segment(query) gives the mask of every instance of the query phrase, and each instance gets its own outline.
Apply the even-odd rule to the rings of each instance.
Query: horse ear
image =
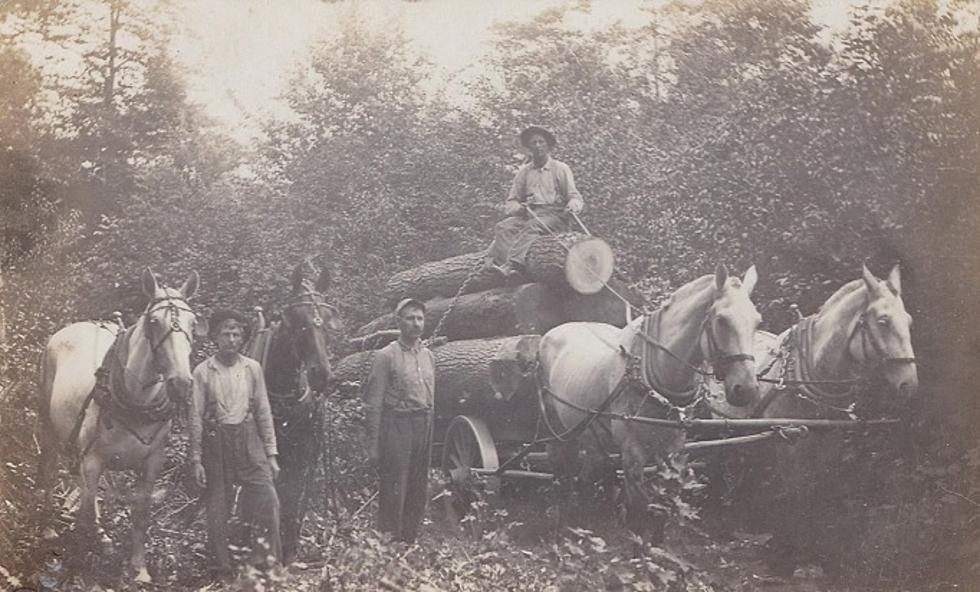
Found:
[[[715,276],[716,282],[716,287],[719,292],[724,288],[729,276],[727,268],[724,264],[719,263],[716,268]]]
[[[327,290],[331,284],[331,272],[327,269],[325,269],[320,272],[315,285],[315,289],[319,292],[323,293],[327,291]]]
[[[871,273],[865,264],[862,264],[862,276],[869,294],[875,295],[878,294],[881,288],[880,284],[880,280]]]
[[[758,277],[755,265],[752,265],[746,272],[743,278],[743,287],[748,295],[752,295],[751,294],[757,282]]]
[[[183,285],[181,286],[180,291],[184,296],[187,299],[191,298],[196,292],[200,281],[198,272],[192,270],[189,274]]]
[[[141,285],[143,293],[149,298],[152,299],[156,297],[158,286],[155,276],[149,268],[145,268],[141,277]]]
[[[299,291],[302,286],[302,282],[305,276],[305,271],[304,267],[307,262],[302,262],[297,264],[293,271],[291,275],[291,285],[294,292]]]
[[[887,280],[887,284],[893,293],[898,297],[901,293],[901,278],[900,267],[897,263],[890,272]]]

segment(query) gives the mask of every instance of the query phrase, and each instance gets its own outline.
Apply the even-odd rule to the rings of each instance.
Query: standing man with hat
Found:
[[[250,542],[257,564],[268,567],[267,556],[271,555],[275,562],[281,561],[279,502],[274,484],[279,472],[276,437],[262,369],[258,362],[239,353],[249,324],[245,316],[232,310],[219,309],[209,318],[208,333],[217,346],[217,352],[197,366],[193,373],[194,385],[189,419],[191,471],[199,487],[206,487],[208,545],[215,563],[212,569],[219,576],[231,575],[231,559],[229,551],[229,525],[234,498],[234,484],[242,486],[239,501],[240,519],[248,529]],[[268,547],[268,553],[261,554],[260,537]]]
[[[584,200],[575,185],[572,171],[568,165],[551,157],[550,153],[557,143],[555,137],[550,131],[538,126],[531,126],[520,132],[520,142],[530,153],[532,160],[520,168],[515,177],[508,197],[504,204],[504,211],[508,217],[496,224],[494,232],[494,239],[488,251],[488,265],[507,275],[524,266],[528,248],[536,237],[548,232],[561,232],[569,229],[571,213],[579,214],[584,207]]]
[[[364,389],[364,400],[367,419],[366,436],[369,460],[378,469],[379,487],[378,529],[393,535],[396,539],[410,543],[414,542],[424,515],[428,498],[428,472],[431,453],[435,371],[433,354],[421,341],[425,317],[425,306],[420,300],[405,298],[395,308],[399,331],[399,338],[374,354],[371,372]]]

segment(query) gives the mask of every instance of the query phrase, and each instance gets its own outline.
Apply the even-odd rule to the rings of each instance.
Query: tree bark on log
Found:
[[[537,354],[539,335],[524,335],[492,339],[454,341],[437,347],[433,351],[436,363],[436,411],[439,416],[447,417],[505,403],[534,387],[534,378],[530,371]],[[370,372],[374,351],[351,353],[332,367],[334,383],[343,396],[358,396]]]
[[[424,301],[439,297],[453,297],[471,272],[475,274],[463,293],[469,294],[500,287],[517,285],[525,281],[515,275],[505,279],[499,272],[481,267],[475,273],[478,266],[483,266],[486,259],[486,250],[426,263],[392,275],[386,283],[385,292],[388,304],[393,307],[397,302],[406,297],[416,298]]]
[[[343,358],[331,367],[331,380],[342,396],[354,396],[358,395],[370,372],[374,350],[353,353]]]
[[[515,288],[499,288],[461,296],[439,332],[451,341],[523,334],[541,334],[563,322],[562,304],[555,290],[544,284],[524,284]],[[426,303],[425,328],[424,337],[429,337],[448,310],[453,301],[451,297],[432,300]],[[390,312],[358,329],[357,334],[362,336],[397,328],[397,318]]]
[[[528,249],[526,260],[526,275],[536,281],[543,282],[560,289],[567,288],[567,283],[565,278],[566,266],[570,264],[568,260],[568,250],[578,243],[593,239],[589,236],[581,233],[569,232],[556,235],[544,235],[536,239]]]
[[[387,302],[392,306],[403,298],[408,297],[427,300],[437,297],[453,297],[470,273],[474,274],[463,293],[468,294],[476,293],[490,289],[534,282],[543,282],[560,289],[567,288],[566,271],[569,267],[576,269],[582,267],[583,262],[579,257],[569,256],[569,250],[579,245],[600,240],[582,233],[569,232],[556,235],[541,235],[530,245],[526,259],[526,268],[524,272],[511,275],[505,278],[499,272],[481,267],[486,259],[486,251],[471,253],[423,264],[393,275],[386,284],[385,291]],[[611,273],[611,261],[608,268],[600,271],[602,281],[606,281]]]

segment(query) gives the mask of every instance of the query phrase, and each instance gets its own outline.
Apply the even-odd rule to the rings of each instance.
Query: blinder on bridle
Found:
[[[182,334],[188,341],[189,346],[193,343],[193,337],[180,323],[179,312],[186,312],[194,314],[184,298],[166,295],[153,299],[148,305],[142,319],[144,332],[150,345],[151,353],[156,370],[162,375],[162,369],[157,359],[157,352],[172,334]],[[165,334],[155,344],[150,329],[150,325],[153,319],[152,314],[161,310],[168,312],[170,321]]]
[[[328,317],[335,318],[338,314],[337,309],[323,301],[323,296],[320,292],[313,290],[308,290],[304,292],[291,297],[281,306],[281,319],[284,326],[290,329],[294,328],[290,322],[288,312],[301,306],[311,306],[313,313],[313,328],[327,330],[328,326],[321,314],[321,310],[326,311]],[[303,330],[305,326],[298,329]]]
[[[876,367],[883,367],[891,365],[896,365],[917,364],[916,357],[911,357],[889,356],[882,345],[876,340],[874,334],[871,330],[869,320],[870,311],[867,309],[861,314],[847,343],[847,351],[850,352],[850,344],[856,336],[860,335],[861,341],[861,349],[864,356],[867,361],[875,360],[877,362]],[[876,356],[873,358],[867,354],[869,345]]]
[[[715,379],[719,381],[724,381],[727,372],[735,363],[743,361],[755,361],[754,355],[747,353],[723,353],[718,346],[715,337],[713,326],[715,315],[706,316],[702,324],[702,332],[706,335],[707,352],[705,352],[707,360],[711,366]]]

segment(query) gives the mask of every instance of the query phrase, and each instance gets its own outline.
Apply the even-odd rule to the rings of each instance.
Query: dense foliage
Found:
[[[755,262],[762,276],[755,298],[770,330],[783,330],[793,319],[792,302],[809,314],[866,262],[880,275],[900,261],[922,384],[909,433],[855,462],[866,487],[850,493],[846,508],[870,507],[871,519],[843,538],[846,577],[887,586],[980,578],[977,556],[980,455],[971,429],[980,416],[976,391],[980,334],[972,320],[979,286],[980,48],[973,3],[914,0],[854,7],[847,29],[832,36],[814,26],[804,1],[679,3],[652,10],[646,27],[576,28],[590,12],[590,1],[543,11],[531,21],[498,26],[482,78],[468,81],[464,102],[435,90],[436,74],[397,27],[382,27],[347,9],[333,34],[313,47],[310,67],[297,70],[286,99],[297,116],[288,122],[270,122],[263,140],[247,148],[232,142],[187,99],[184,80],[165,41],[175,20],[170,4],[136,0],[6,3],[0,48],[0,204],[0,406],[3,499],[0,521],[20,527],[0,535],[0,557],[25,557],[11,549],[23,535],[31,496],[12,485],[30,482],[34,360],[46,336],[71,319],[141,311],[138,271],[148,265],[174,283],[194,268],[203,276],[197,307],[272,305],[283,296],[292,264],[308,255],[335,272],[330,296],[352,328],[383,310],[382,287],[388,275],[411,265],[482,248],[520,158],[513,135],[525,123],[547,124],[559,137],[557,157],[571,165],[587,204],[585,223],[615,246],[620,269],[650,303],[721,261],[741,270]],[[597,573],[606,549],[589,537],[553,551],[580,562],[571,577]],[[336,551],[337,566],[379,566],[385,551],[372,538]],[[519,578],[490,559],[468,573],[408,578],[418,587],[483,577]],[[561,579],[552,563],[528,560],[528,586]],[[336,471],[356,491],[358,465],[352,461]],[[364,497],[349,494],[343,511],[357,509]],[[43,46],[44,62],[23,51]]]

